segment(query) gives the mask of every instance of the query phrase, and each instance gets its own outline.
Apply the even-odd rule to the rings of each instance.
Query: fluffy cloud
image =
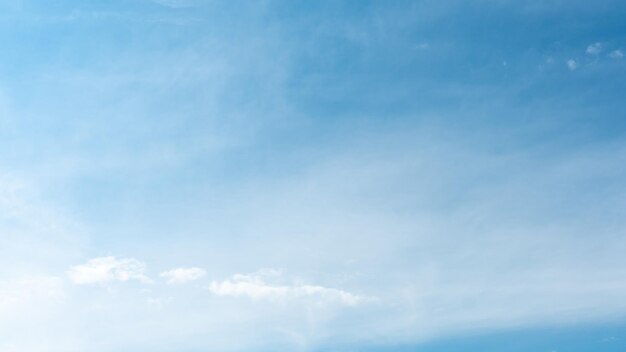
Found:
[[[70,280],[76,284],[101,284],[113,281],[123,281],[136,280],[145,283],[149,283],[150,279],[145,274],[145,264],[138,260],[132,258],[118,259],[112,256],[93,258],[84,264],[71,267],[67,273]]]
[[[591,55],[598,55],[602,50],[602,44],[598,42],[591,44],[587,46],[586,52]]]
[[[205,270],[195,267],[189,268],[177,268],[173,269],[160,273],[160,276],[167,279],[168,284],[180,284],[196,280],[202,277],[206,274]]]
[[[615,50],[610,53],[609,52],[609,57],[613,59],[620,59],[624,57],[624,53],[619,49]]]
[[[577,63],[574,59],[570,59],[566,61],[566,64],[569,69],[573,71],[574,70],[577,68]]]
[[[273,300],[303,298],[309,297],[328,302],[338,302],[347,305],[353,306],[362,302],[365,298],[346,291],[321,286],[304,284],[280,285],[267,284],[263,277],[268,276],[263,272],[249,274],[235,274],[232,278],[219,282],[215,281],[210,284],[209,290],[214,294],[218,296],[248,297],[254,299],[268,299]]]

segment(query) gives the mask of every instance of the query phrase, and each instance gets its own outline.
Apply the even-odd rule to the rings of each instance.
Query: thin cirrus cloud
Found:
[[[68,270],[67,274],[69,279],[72,283],[80,285],[87,284],[103,284],[116,281],[128,281],[135,280],[144,283],[150,283],[151,281],[145,274],[146,268],[145,264],[137,259],[131,258],[118,259],[113,256],[93,258],[84,264],[73,266]]]
[[[197,267],[191,267],[187,268],[183,267],[173,269],[160,273],[160,277],[166,279],[168,284],[181,284],[197,280],[205,276],[206,272],[205,270]]]
[[[265,271],[248,274],[235,274],[229,279],[221,281],[213,281],[209,287],[210,292],[217,296],[228,297],[246,297],[255,300],[284,300],[308,298],[315,299],[320,302],[335,302],[350,306],[354,306],[365,301],[366,298],[343,290],[316,285],[312,285],[300,283],[290,284],[272,284],[267,282],[267,278],[279,276],[280,272],[273,270],[269,272]]]
[[[626,317],[624,195],[626,177],[623,88],[623,29],[616,20],[617,6],[552,1],[534,5],[492,1],[475,4],[437,1],[363,2],[338,6],[324,2],[301,6],[273,1],[255,3],[184,0],[113,1],[102,3],[61,0],[53,5],[26,0],[2,6],[7,40],[0,41],[6,55],[0,67],[0,351],[175,351],[369,350],[363,343],[398,345],[474,332],[489,334],[513,327],[536,329],[549,324],[591,323]],[[261,267],[283,268],[301,278],[269,270],[254,272]],[[534,23],[529,31],[518,23]]]

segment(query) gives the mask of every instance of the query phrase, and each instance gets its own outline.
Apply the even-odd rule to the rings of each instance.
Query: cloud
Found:
[[[354,306],[364,301],[365,298],[343,290],[321,286],[304,284],[300,283],[288,285],[270,284],[265,281],[264,276],[270,276],[262,272],[248,274],[235,274],[232,278],[220,282],[215,281],[210,284],[209,290],[215,295],[220,296],[247,297],[256,300],[260,299],[273,300],[283,300],[303,298],[312,298],[324,302],[338,302],[345,305]],[[275,271],[273,276],[279,275]]]
[[[620,50],[622,49],[618,49],[613,51],[608,55],[608,56],[613,59],[620,59],[624,57],[624,53]]]
[[[587,53],[591,55],[598,55],[602,50],[602,45],[600,42],[596,42],[587,46],[586,53]]]
[[[445,70],[459,62],[476,65],[476,55],[508,59],[516,67],[515,52],[536,63],[544,53],[523,46],[540,42],[546,31],[528,31],[529,38],[502,47],[509,36],[494,32],[488,43],[466,41],[465,25],[436,33],[442,23],[465,18],[465,11],[431,1],[417,6],[334,7],[316,6],[275,18],[276,7],[253,12],[221,4],[201,12],[137,6],[95,18],[87,4],[79,15],[118,30],[98,32],[98,51],[112,55],[81,55],[72,48],[87,46],[94,33],[56,39],[59,24],[44,26],[56,53],[51,60],[20,25],[14,36],[25,40],[7,43],[15,54],[4,64],[16,73],[3,82],[18,113],[1,135],[2,164],[15,178],[32,178],[34,196],[23,198],[20,190],[0,192],[2,264],[16,276],[72,268],[73,281],[118,283],[119,264],[99,271],[82,250],[96,246],[99,253],[115,253],[115,248],[136,248],[140,252],[127,254],[161,269],[150,275],[164,284],[120,289],[113,294],[67,286],[70,297],[50,324],[39,324],[46,338],[34,338],[31,325],[0,332],[0,352],[10,339],[20,351],[115,351],[142,345],[148,351],[177,346],[177,350],[302,350],[363,349],[348,342],[397,343],[434,334],[452,335],[467,326],[488,332],[515,324],[535,327],[557,319],[567,323],[587,322],[589,311],[598,312],[592,318],[626,317],[624,275],[624,150],[615,146],[619,138],[582,163],[568,160],[593,149],[607,127],[615,132],[615,113],[623,110],[614,95],[586,94],[589,99],[570,99],[585,92],[620,87],[617,74],[569,85],[566,77],[512,69],[503,80],[487,69],[467,77],[465,71]],[[203,291],[194,282],[171,289],[159,272],[183,267],[188,262],[218,275],[202,281]],[[587,56],[584,43],[550,52],[564,74],[568,58],[582,70],[599,56]],[[63,210],[84,223],[87,246],[58,240],[67,227],[58,219]],[[190,28],[137,22],[131,28],[117,18],[172,18],[191,13],[199,19]],[[285,281],[276,274],[245,274],[260,266],[281,267],[307,276],[307,282]],[[353,293],[375,295],[379,301],[337,310],[341,302],[360,299]],[[435,56],[419,55],[421,35],[430,31]],[[57,336],[86,341],[85,348],[66,348]],[[440,7],[435,22],[416,8]],[[7,287],[4,297],[8,305],[23,291]],[[286,329],[303,345],[290,345],[278,329]],[[328,309],[307,309],[310,302],[328,302]],[[607,57],[615,48],[606,42],[600,56]],[[83,20],[61,25],[82,28]],[[570,21],[549,26],[568,29]],[[49,345],[29,349],[36,340]],[[128,32],[129,40],[119,41],[119,34]],[[22,54],[44,62],[20,59]],[[52,207],[36,199],[39,193]],[[174,6],[184,2],[160,0]],[[526,90],[538,84],[547,89]]]
[[[569,70],[576,70],[577,66],[577,62],[573,59],[570,59],[566,61],[566,64]]]
[[[173,269],[160,273],[160,277],[167,279],[168,284],[181,284],[200,279],[202,277],[206,274],[205,270],[197,267],[192,267],[190,268],[177,268]]]
[[[91,259],[85,264],[73,266],[68,270],[67,274],[71,282],[75,284],[101,284],[113,281],[123,281],[136,280],[143,283],[148,283],[152,281],[145,275],[145,264],[139,260],[131,258],[117,259],[112,256],[108,256]]]

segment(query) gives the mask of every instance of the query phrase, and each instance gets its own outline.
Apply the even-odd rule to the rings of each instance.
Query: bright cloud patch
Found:
[[[619,49],[612,51],[609,55],[610,58],[615,59],[620,59],[624,57],[624,53]]]
[[[567,61],[566,64],[569,69],[573,71],[574,70],[578,67],[576,66],[578,66],[576,61],[572,59],[571,59]]]
[[[219,282],[213,281],[208,289],[215,295],[220,296],[248,297],[254,299],[275,299],[316,298],[323,301],[333,301],[352,306],[356,305],[362,302],[364,298],[360,296],[338,289],[320,286],[303,284],[283,285],[276,285],[268,284],[263,278],[263,274],[256,273],[254,274],[236,274],[230,279]]]
[[[205,270],[195,267],[189,268],[177,268],[166,271],[161,273],[160,276],[167,279],[168,284],[180,284],[196,280],[202,277],[206,274]]]
[[[139,260],[131,258],[118,259],[112,256],[93,258],[84,264],[71,267],[67,273],[70,280],[76,284],[100,284],[113,281],[123,281],[136,280],[146,284],[151,281],[145,274],[145,264]]]
[[[602,50],[602,44],[598,42],[591,44],[587,47],[586,52],[591,55],[598,55]]]

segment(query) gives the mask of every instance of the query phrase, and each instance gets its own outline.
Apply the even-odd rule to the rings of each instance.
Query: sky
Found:
[[[402,351],[523,351],[552,352],[623,351],[626,347],[626,10],[626,1],[392,0],[247,1],[189,0],[2,0],[0,6],[0,351],[9,352]]]

